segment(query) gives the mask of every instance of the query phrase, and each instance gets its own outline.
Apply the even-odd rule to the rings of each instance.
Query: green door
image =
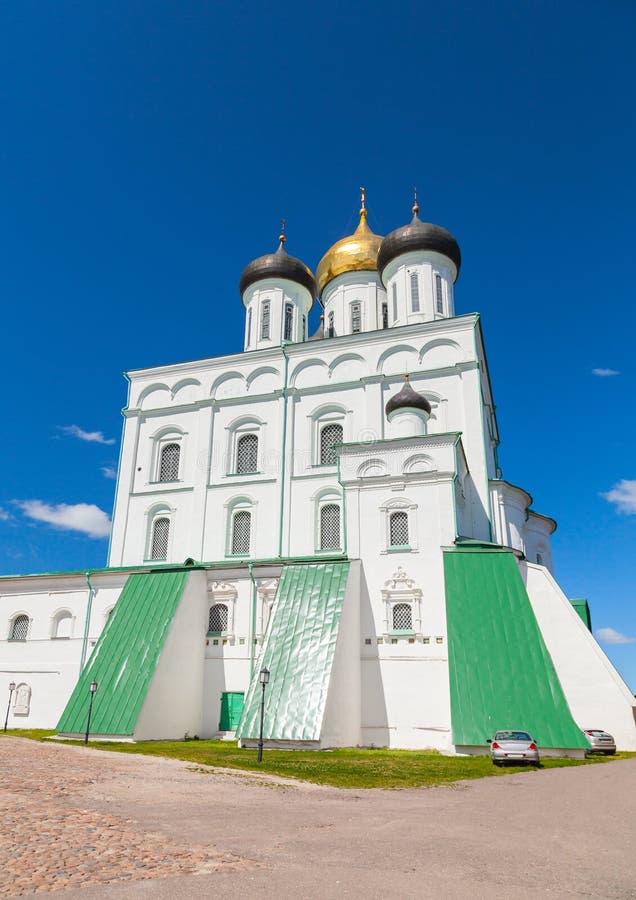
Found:
[[[221,731],[235,731],[239,723],[242,714],[244,702],[244,693],[240,692],[223,692],[221,698],[221,707],[219,729]]]

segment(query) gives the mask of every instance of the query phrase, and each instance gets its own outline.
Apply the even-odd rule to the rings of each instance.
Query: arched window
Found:
[[[413,312],[420,312],[420,305],[419,284],[417,272],[411,272],[410,275],[411,304]]]
[[[169,443],[162,447],[161,454],[159,476],[159,482],[173,482],[179,480],[180,447],[178,443]]]
[[[231,551],[232,555],[247,555],[250,551],[251,525],[251,513],[246,510],[239,510],[234,513],[232,523],[232,530]]]
[[[165,560],[167,557],[169,536],[170,522],[169,518],[165,517],[160,517],[154,520],[152,527],[152,537],[150,558],[153,560]]]
[[[327,337],[331,338],[335,336],[334,313],[330,312],[328,316],[328,320]]]
[[[389,327],[388,310],[388,303],[384,302],[381,307],[382,319],[382,329],[386,329]]]
[[[336,504],[329,503],[320,507],[320,550],[336,549],[340,549],[340,507]]]
[[[209,612],[208,633],[221,633],[228,630],[228,606],[225,604],[218,603],[211,606]]]
[[[26,615],[17,615],[13,621],[11,627],[9,639],[17,641],[26,641],[28,633],[29,623],[29,617]]]
[[[293,334],[293,317],[294,309],[292,304],[286,302],[284,310],[284,320],[283,339],[291,342]]]
[[[53,620],[52,637],[58,639],[67,639],[71,637],[73,618],[71,613],[67,610],[63,610],[56,614]]]
[[[443,294],[442,279],[440,275],[436,273],[435,278],[436,302],[436,310],[438,314],[443,314],[444,310],[443,301]]]
[[[404,603],[398,603],[393,606],[392,613],[392,627],[394,631],[408,631],[412,630],[412,608],[410,604]]]
[[[343,427],[339,424],[332,423],[324,426],[320,432],[320,463],[323,465],[335,465],[337,461],[337,457],[335,449],[335,445],[343,441]]]
[[[408,546],[409,540],[408,515],[406,511],[398,511],[390,514],[390,521],[389,525],[390,537],[390,541],[389,545],[392,547],[404,546]]]
[[[236,474],[252,474],[258,472],[258,436],[254,434],[244,434],[238,440],[236,446]]]
[[[393,314],[393,322],[397,321],[398,315],[398,309],[397,286],[395,281],[392,286],[392,292]]]

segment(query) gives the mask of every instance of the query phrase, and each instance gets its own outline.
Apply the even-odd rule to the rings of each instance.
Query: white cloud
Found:
[[[605,643],[615,645],[635,643],[636,642],[636,638],[627,636],[610,627],[596,629],[596,635],[599,640]]]
[[[621,480],[609,491],[605,493],[601,493],[601,496],[609,502],[615,505],[618,511],[627,515],[636,515],[636,480]]]
[[[593,374],[600,377],[609,377],[619,375],[620,371],[609,368],[595,368],[591,370]]]
[[[108,466],[104,466],[100,469],[105,478],[110,479],[116,479],[116,474],[117,476],[116,470],[112,467]]]
[[[76,437],[82,441],[91,442],[107,445],[111,445],[115,444],[115,439],[106,439],[101,431],[89,432],[85,431],[76,425],[71,425],[69,426],[60,426],[60,430],[66,434]]]
[[[38,500],[15,501],[27,517],[50,524],[58,528],[65,530],[79,531],[93,538],[103,538],[108,536],[110,531],[110,520],[108,515],[97,506],[83,503],[72,505],[64,504],[50,505]]]
[[[11,517],[9,512],[0,507],[0,521],[8,521]]]

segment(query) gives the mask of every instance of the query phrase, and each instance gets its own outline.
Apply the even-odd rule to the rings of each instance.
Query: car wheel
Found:
[[[611,750],[605,751],[605,755],[615,755],[616,751],[615,749],[613,750]]]

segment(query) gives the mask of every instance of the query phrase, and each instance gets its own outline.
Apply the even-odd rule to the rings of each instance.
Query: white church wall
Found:
[[[520,570],[537,620],[573,716],[582,729],[593,728],[604,729],[614,736],[618,749],[636,751],[636,700],[556,582],[545,567],[526,562],[519,562]]]

